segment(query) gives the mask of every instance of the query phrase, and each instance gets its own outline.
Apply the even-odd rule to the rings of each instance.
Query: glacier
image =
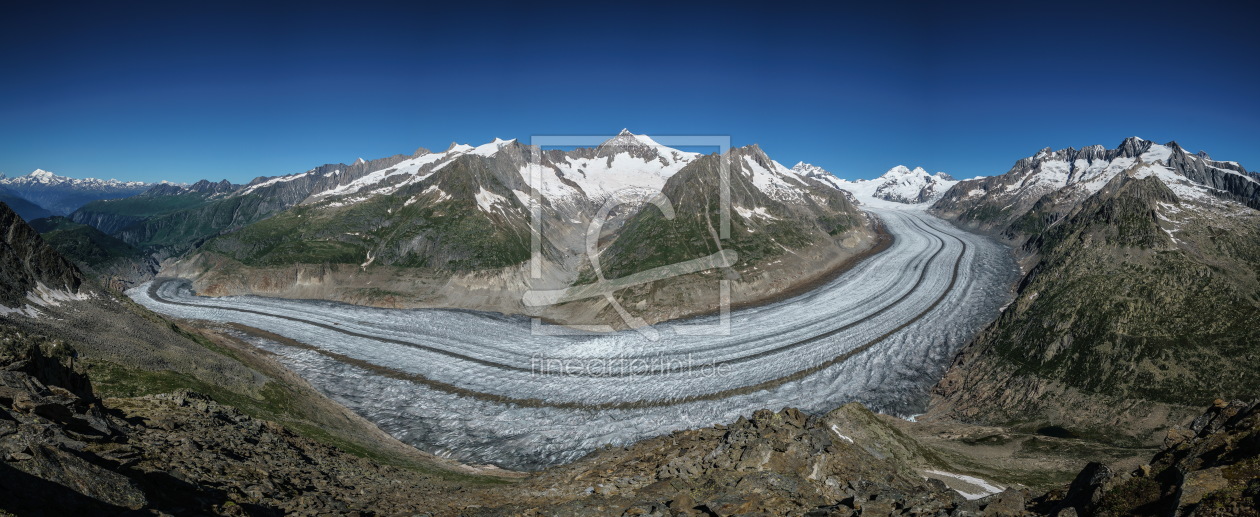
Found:
[[[961,230],[917,208],[867,207],[895,238],[889,249],[867,259],[814,290],[786,300],[732,311],[728,335],[694,335],[687,327],[717,324],[719,314],[655,325],[662,339],[653,341],[634,331],[584,335],[533,334],[529,318],[460,310],[371,308],[331,302],[245,296],[199,297],[184,279],[157,279],[126,292],[141,305],[173,317],[239,324],[282,336],[293,341],[284,343],[238,330],[229,331],[272,354],[328,396],[364,416],[394,436],[421,449],[472,464],[491,464],[527,471],[573,460],[603,445],[617,446],[679,430],[730,422],[757,409],[792,407],[819,414],[854,400],[888,414],[909,415],[923,412],[929,390],[967,339],[995,317],[1011,298],[1010,287],[1017,271],[1008,249],[988,238]]]

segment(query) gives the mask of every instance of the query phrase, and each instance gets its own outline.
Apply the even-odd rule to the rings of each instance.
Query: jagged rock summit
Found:
[[[938,214],[989,229],[1000,228],[1029,212],[1040,202],[1043,209],[1049,206],[1074,206],[1084,199],[1098,192],[1118,175],[1139,179],[1153,177],[1168,187],[1179,200],[1219,206],[1222,199],[1260,210],[1260,176],[1235,162],[1212,160],[1206,152],[1189,153],[1175,142],[1159,144],[1136,137],[1128,137],[1112,150],[1101,145],[1055,150],[1046,147],[1032,156],[1018,160],[1008,173],[960,182],[933,207]]]

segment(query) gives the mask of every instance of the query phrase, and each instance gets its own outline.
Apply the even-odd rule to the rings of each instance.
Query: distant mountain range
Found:
[[[40,168],[27,175],[9,178],[0,173],[0,201],[5,201],[27,220],[50,215],[67,215],[90,201],[128,197],[145,191],[157,184],[133,181],[103,180],[93,178],[81,179],[62,177]],[[8,203],[15,198],[20,199],[27,203]]]
[[[929,174],[923,169],[919,167],[912,169],[902,165],[895,166],[876,179],[851,181],[838,178],[826,170],[808,163],[800,162],[792,168],[797,173],[823,182],[836,188],[851,192],[860,198],[875,199],[905,204],[917,204],[933,202],[938,199],[951,187],[958,182],[944,172]]]

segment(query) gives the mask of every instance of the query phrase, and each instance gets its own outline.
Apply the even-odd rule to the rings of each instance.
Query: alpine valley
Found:
[[[152,184],[63,178],[41,171],[0,184],[0,514],[415,515],[1255,515],[1260,501],[1260,405],[1256,322],[1260,311],[1260,176],[1238,164],[1132,137],[1115,148],[1043,149],[1002,174],[965,180],[900,165],[871,180],[846,180],[805,162],[786,168],[756,145],[693,153],[625,130],[592,147],[555,149],[502,140],[337,164],[235,184],[226,180]]]

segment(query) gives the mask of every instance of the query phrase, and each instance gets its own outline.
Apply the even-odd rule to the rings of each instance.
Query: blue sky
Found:
[[[1260,170],[1260,42],[1255,8],[1241,2],[1087,4],[1010,2],[986,6],[891,2],[862,7],[765,2],[758,5],[622,2],[607,4],[464,3],[471,7],[417,7],[415,3],[274,3],[264,9],[247,3],[93,3],[80,6],[33,1],[7,7],[0,32],[0,171],[13,176],[41,168],[76,177],[187,181],[224,178],[241,183],[257,176],[299,172],[321,164],[413,152],[418,146],[443,150],[452,140],[477,145],[496,137],[525,139],[538,134],[610,134],[626,127],[639,134],[729,134],[735,146],[756,143],[785,165],[808,160],[847,178],[872,177],[899,163],[966,177],[1005,172],[1015,160],[1045,147],[1116,145],[1128,135],[1178,143]]]

